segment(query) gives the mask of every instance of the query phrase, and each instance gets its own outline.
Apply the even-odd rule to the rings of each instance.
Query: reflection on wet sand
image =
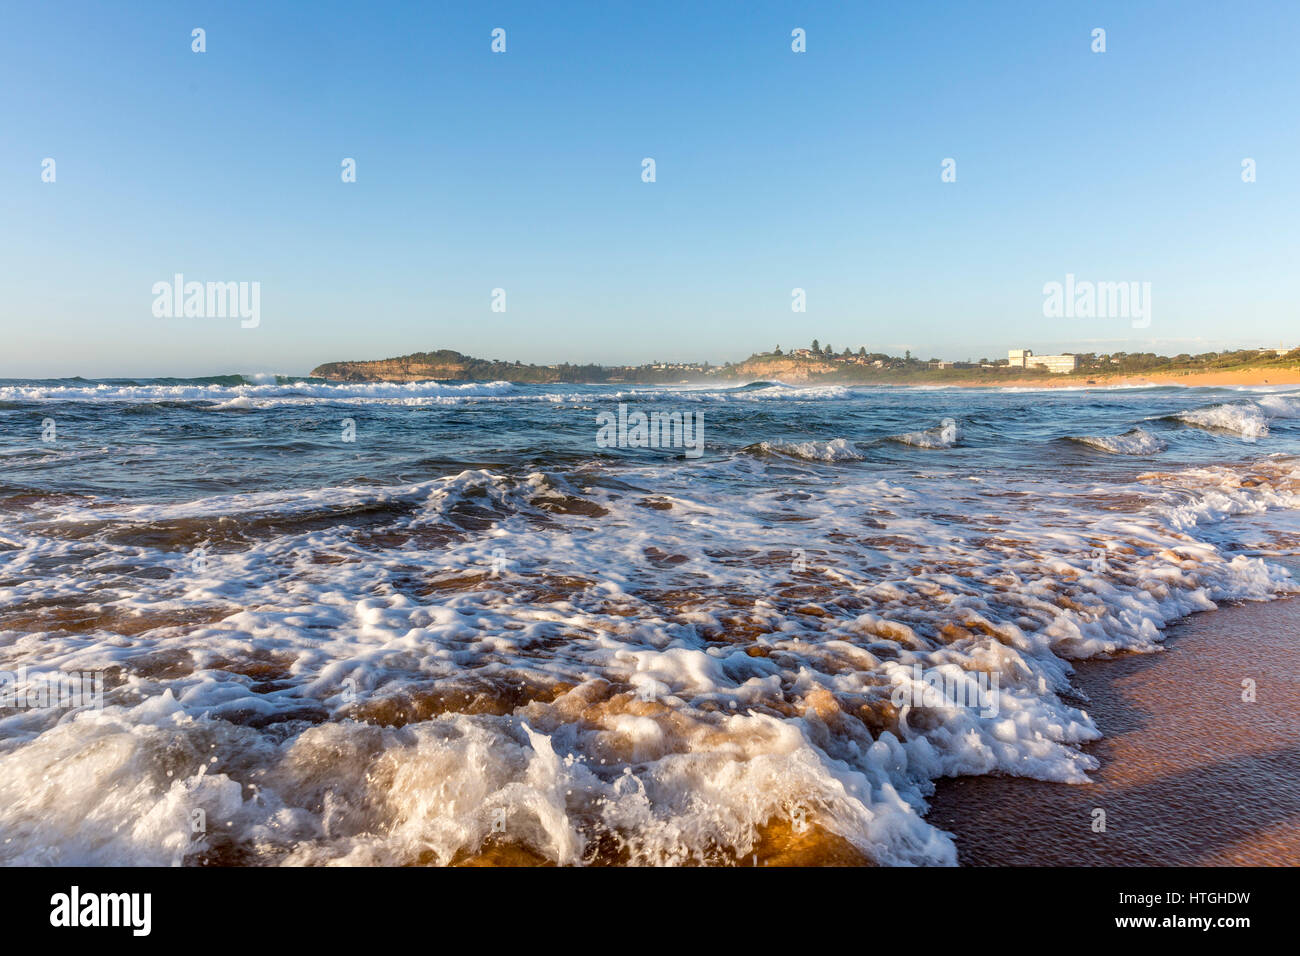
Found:
[[[1091,699],[1086,708],[1105,736],[1085,749],[1102,761],[1090,784],[1073,786],[999,776],[940,781],[928,820],[955,835],[962,865],[1300,865],[1300,630],[1300,600],[1244,605],[1196,615],[1172,629],[1165,653],[1079,663],[1077,680]],[[1105,809],[1106,832],[1093,832],[1093,811]],[[1243,680],[1254,680],[1256,700],[1243,702]]]

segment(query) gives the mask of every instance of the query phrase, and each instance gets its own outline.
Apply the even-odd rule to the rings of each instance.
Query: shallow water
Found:
[[[1276,558],[1296,553],[1300,535],[1300,391],[1155,388],[1032,391],[889,388],[523,386],[504,383],[333,386],[308,380],[246,383],[236,378],[201,380],[0,382],[0,669],[103,674],[103,706],[0,709],[0,861],[15,863],[737,863],[855,859],[887,864],[956,862],[952,840],[923,817],[937,777],[996,772],[1078,783],[1097,762],[1079,748],[1099,733],[1071,686],[1071,659],[1156,647],[1166,623],[1225,599],[1265,599],[1296,589]],[[627,410],[701,415],[704,449],[600,447],[597,415]],[[919,701],[900,709],[898,691],[921,692],[913,665],[969,685],[996,678],[996,708]]]

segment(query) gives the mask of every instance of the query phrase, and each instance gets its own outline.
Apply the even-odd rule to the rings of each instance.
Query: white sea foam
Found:
[[[1300,397],[1284,394],[1263,395],[1255,401],[1268,418],[1286,419],[1300,417]]]
[[[890,440],[920,448],[933,449],[944,449],[956,446],[961,441],[961,430],[955,419],[945,419],[941,424],[928,429],[892,436]]]
[[[0,386],[0,401],[120,403],[203,402],[220,409],[319,404],[323,402],[352,404],[453,405],[469,402],[538,402],[564,404],[588,402],[593,400],[632,401],[667,400],[702,403],[736,403],[837,400],[850,396],[853,392],[845,386],[795,386],[774,382],[741,387],[677,386],[647,386],[618,390],[578,391],[567,385],[528,386],[502,381],[493,382],[331,383],[299,381],[277,384],[205,384],[195,383],[116,385],[107,383],[51,386],[25,384]]]
[[[1172,418],[1194,427],[1216,431],[1232,432],[1250,438],[1266,436],[1269,431],[1266,412],[1257,403],[1226,403],[1176,413]]]
[[[197,383],[120,385],[102,383],[72,386],[12,385],[0,386],[0,401],[135,403],[191,401],[216,403],[227,407],[248,407],[256,403],[310,403],[322,401],[376,401],[404,403],[506,396],[518,392],[518,387],[507,382],[457,384],[430,382],[402,383],[349,383],[339,384],[299,381],[282,384],[248,384],[234,385]],[[236,406],[228,404],[237,401],[242,404]]]
[[[1095,763],[1078,748],[1098,730],[1069,694],[1070,658],[1156,647],[1166,623],[1227,598],[1265,599],[1294,587],[1281,569],[1214,544],[1225,518],[1300,509],[1300,471],[1290,459],[1151,474],[1112,492],[1146,501],[1139,510],[1098,508],[1098,492],[1043,481],[1036,493],[940,475],[900,480],[845,467],[835,478],[790,476],[769,489],[726,490],[754,460],[623,468],[611,490],[596,466],[575,475],[502,475],[481,468],[426,482],[221,495],[187,502],[66,501],[40,506],[0,527],[0,664],[120,673],[101,715],[30,711],[0,718],[0,861],[15,863],[179,863],[227,853],[266,863],[445,863],[483,846],[504,809],[506,837],[549,861],[577,863],[610,842],[630,862],[722,862],[748,856],[766,824],[805,810],[809,820],[883,863],[954,863],[953,844],[922,817],[935,777],[994,771],[1078,783]],[[915,665],[999,675],[997,716],[959,708],[912,712],[895,725],[883,707]],[[234,533],[195,563],[194,545]],[[647,508],[632,488],[652,489],[665,508]],[[193,809],[206,811],[208,831],[191,836]],[[48,613],[51,605],[83,609],[69,621]],[[836,444],[808,443],[818,461]]]

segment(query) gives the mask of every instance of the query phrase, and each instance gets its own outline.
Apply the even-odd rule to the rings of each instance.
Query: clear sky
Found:
[[[318,363],[449,347],[478,357],[530,361],[739,360],[755,350],[823,343],[956,359],[1005,356],[1005,349],[1174,352],[1300,342],[1300,4],[1293,1],[1017,2],[283,3],[279,2],[6,4],[0,12],[0,377],[305,373]],[[155,318],[152,287],[178,272],[193,280],[261,282],[260,326],[247,330],[230,318]],[[1151,282],[1151,326],[1117,318],[1044,318],[1043,285],[1072,273],[1085,280]],[[791,312],[792,288],[806,289],[807,312]],[[340,181],[343,158],[357,160],[357,182]],[[941,183],[941,162],[956,159],[957,182]],[[206,53],[191,52],[193,28],[206,30]],[[506,29],[506,53],[490,51],[495,27]],[[656,182],[642,182],[642,158],[656,159]],[[506,312],[490,310],[493,288],[506,289]],[[806,53],[791,51],[792,29],[806,30]],[[1256,160],[1257,182],[1242,182],[1242,159]],[[41,182],[43,159],[55,159],[56,182]],[[1106,29],[1106,53],[1092,52],[1095,27]]]

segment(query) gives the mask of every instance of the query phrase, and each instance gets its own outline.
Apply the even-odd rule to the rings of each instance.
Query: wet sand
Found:
[[[1056,784],[1011,777],[981,777],[939,781],[928,819],[955,836],[961,865],[1300,865],[1300,597],[1268,603],[1231,606],[1193,616],[1170,630],[1165,652],[1078,663],[1076,684],[1091,698],[1084,706],[1105,736],[1085,749],[1102,763],[1087,785]],[[1243,679],[1254,679],[1256,701],[1243,702]],[[1093,832],[1093,809],[1105,810],[1105,832]]]

